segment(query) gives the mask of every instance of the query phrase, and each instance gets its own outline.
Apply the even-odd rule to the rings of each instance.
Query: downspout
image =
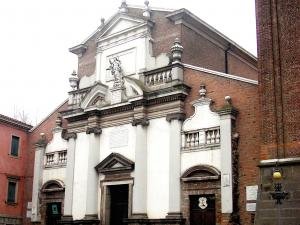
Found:
[[[226,48],[224,52],[225,54],[225,73],[228,74],[228,51],[231,50],[231,44],[229,43],[227,48]]]

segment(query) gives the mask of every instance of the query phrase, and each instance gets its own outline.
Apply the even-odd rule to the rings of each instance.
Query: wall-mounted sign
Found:
[[[246,211],[251,212],[257,211],[256,210],[256,203],[246,203]]]
[[[255,201],[257,200],[257,196],[258,186],[256,185],[252,185],[254,186],[246,186],[246,200],[249,201]]]
[[[223,174],[222,177],[222,186],[225,187],[230,186],[230,175],[228,174]]]

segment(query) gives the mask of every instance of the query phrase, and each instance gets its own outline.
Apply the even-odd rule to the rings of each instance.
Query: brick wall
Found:
[[[300,47],[300,29],[299,0],[283,1],[284,0],[277,1],[276,7],[269,2],[256,0],[258,49],[260,80],[260,91],[262,119],[261,123],[262,137],[261,141],[262,142],[260,159],[264,159],[277,158],[277,150],[280,157],[293,157],[300,156],[300,115],[299,111],[300,107]]]
[[[199,88],[202,83],[206,85],[207,93],[207,97],[211,98],[215,103],[211,106],[215,109],[218,109],[224,105],[224,97],[228,95],[231,96],[233,105],[239,110],[236,123],[236,128],[240,138],[238,147],[239,157],[239,191],[240,195],[239,202],[241,221],[243,225],[251,225],[251,214],[245,210],[246,201],[245,188],[248,185],[253,185],[257,184],[257,180],[258,170],[257,166],[258,162],[260,132],[259,131],[258,86],[230,79],[220,77],[189,69],[185,69],[184,79],[185,83],[189,85],[192,88],[190,94],[187,98],[185,104],[185,111],[187,112],[187,116],[192,116],[194,108],[192,107],[191,102],[199,98],[199,93],[198,95]]]

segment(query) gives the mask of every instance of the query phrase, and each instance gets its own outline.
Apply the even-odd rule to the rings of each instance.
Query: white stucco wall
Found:
[[[46,147],[45,152],[46,153],[52,153],[64,150],[67,150],[67,141],[62,138],[61,137],[61,131],[57,130],[59,131],[53,133],[53,137]],[[44,168],[43,171],[43,184],[50,180],[60,180],[64,182],[65,184],[65,167],[54,167],[52,168]],[[43,160],[44,166],[46,161],[46,156],[44,154],[44,162]]]
[[[168,200],[169,192],[168,194],[169,170],[169,130],[170,132],[169,124],[165,118],[151,120],[147,130],[148,154],[148,164],[147,199],[148,204],[147,205],[148,210],[147,211],[149,218],[164,218],[168,212]]]
[[[59,180],[64,182],[65,184],[65,167],[61,167],[63,168],[48,168],[43,170],[43,184],[47,182],[47,181],[54,180]]]
[[[205,104],[197,102],[192,105],[195,107],[195,113],[189,118],[184,121],[183,126],[183,131],[187,131],[196,130],[200,129],[213,127],[220,126],[220,119],[218,114],[210,110],[209,101]]]
[[[100,162],[113,152],[118,153],[133,161],[135,160],[135,131],[136,127],[133,127],[132,124],[127,124],[125,125],[113,127],[105,128],[102,129],[102,133],[100,136],[100,144],[101,148],[100,153],[100,157],[99,162]]]
[[[52,139],[48,144],[46,147],[46,148],[45,152],[48,153],[64,150],[68,149],[67,148],[67,141],[61,138],[61,132],[57,132],[53,134],[53,138]]]
[[[195,113],[189,118],[184,121],[183,126],[183,131],[197,131],[197,130],[220,126],[220,116],[216,113],[211,111],[210,106],[210,99],[201,99],[192,104],[195,108]],[[220,156],[221,158],[220,149],[198,149],[194,149],[191,151],[181,152],[181,174],[191,167],[198,165],[210,165],[220,170],[221,169]]]
[[[181,155],[181,174],[182,174],[188,169],[194,166],[199,165],[210,165],[220,170],[220,149],[216,149],[214,150],[202,150],[191,152],[182,152]]]
[[[88,137],[84,131],[83,133],[79,133],[78,132],[76,141],[75,158],[74,178],[73,191],[73,201],[72,214],[74,219],[82,219],[85,215],[86,196],[87,180],[87,170],[88,154],[86,154],[89,146],[89,141]]]

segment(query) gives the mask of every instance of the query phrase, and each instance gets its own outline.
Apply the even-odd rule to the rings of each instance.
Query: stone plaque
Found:
[[[254,186],[246,186],[246,200],[249,201],[255,201],[257,200],[257,196],[258,186],[256,185],[252,185]]]
[[[119,128],[119,129],[112,130],[110,134],[109,141],[110,148],[114,148],[123,147],[128,145],[128,129],[124,129]]]
[[[246,203],[246,211],[252,212],[256,211],[256,203]]]
[[[230,175],[228,174],[223,174],[222,177],[222,185],[223,187],[227,187],[230,186]]]

